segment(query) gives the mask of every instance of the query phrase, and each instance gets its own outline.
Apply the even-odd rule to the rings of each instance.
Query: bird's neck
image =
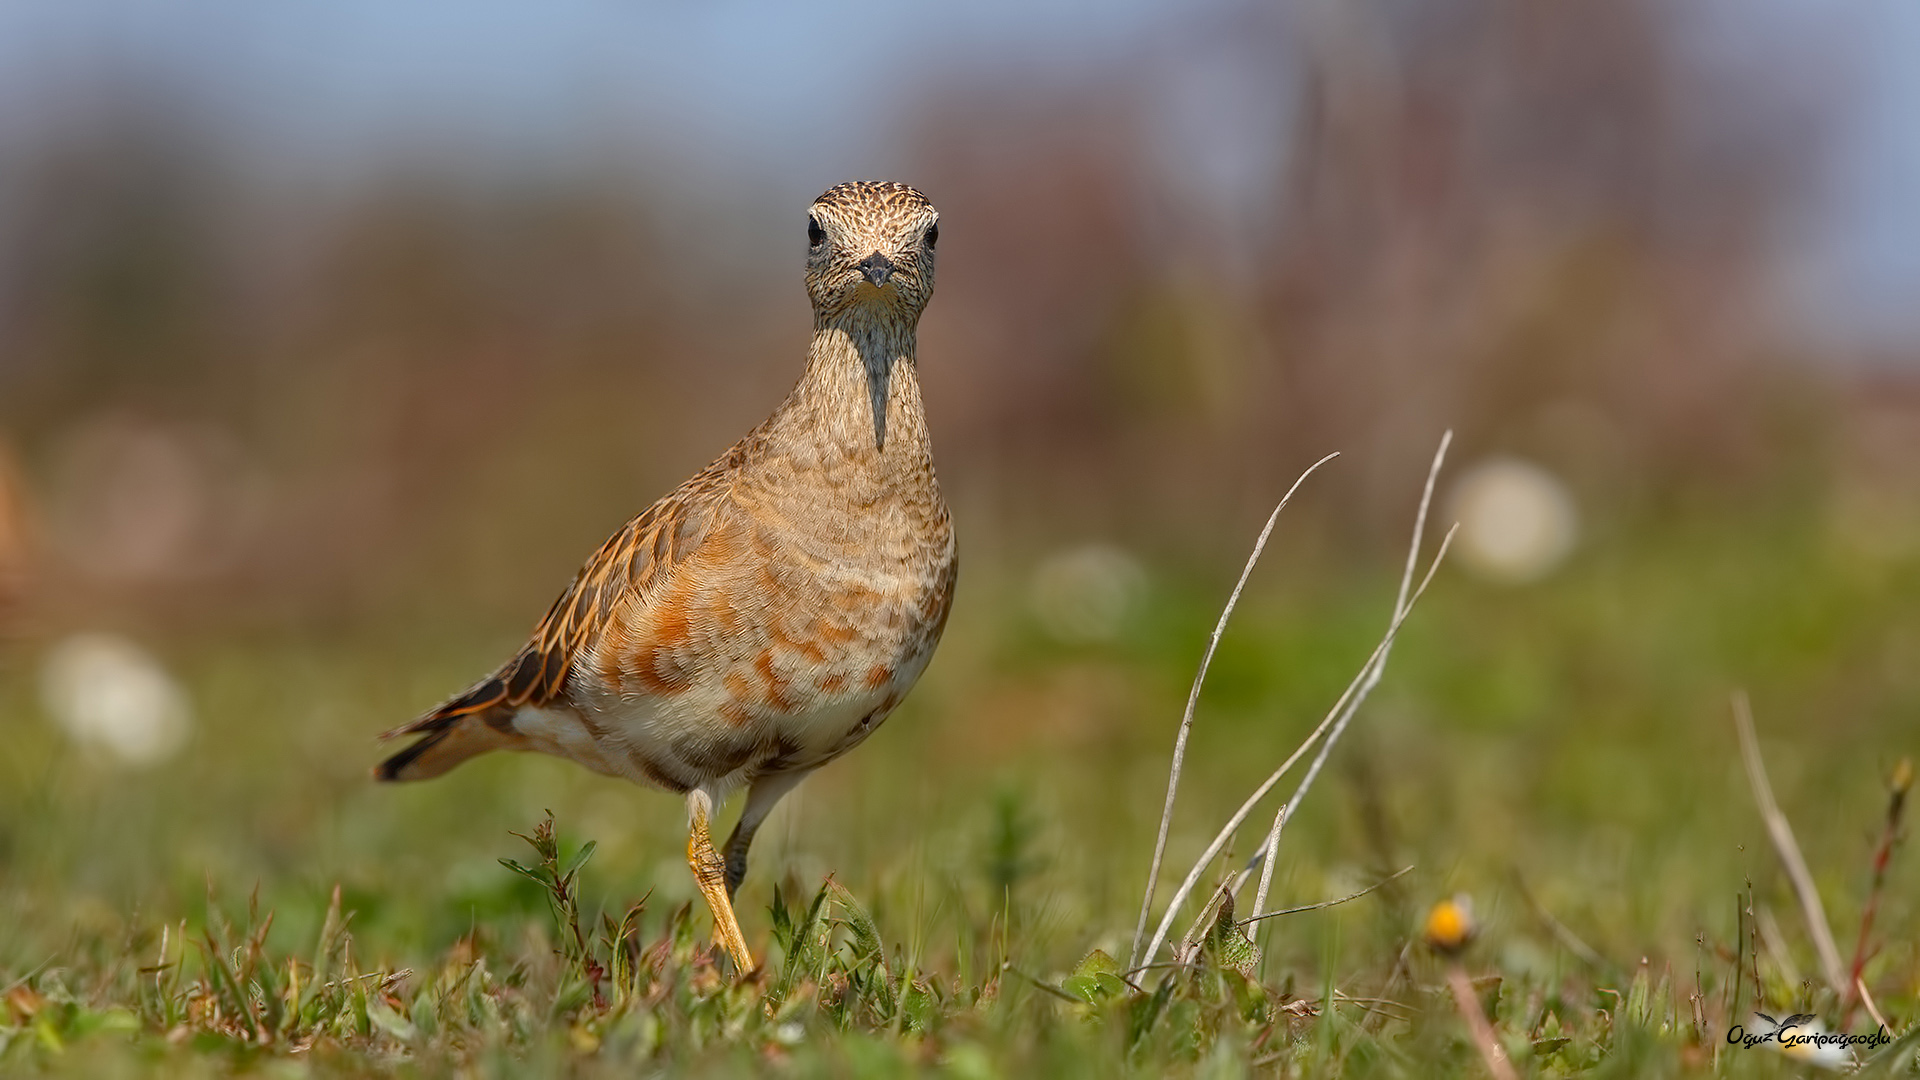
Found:
[[[884,461],[930,453],[917,378],[915,355],[915,326],[912,317],[894,310],[857,306],[829,318],[817,318],[805,374],[795,392],[793,405],[805,412],[818,435],[859,458],[874,453]]]

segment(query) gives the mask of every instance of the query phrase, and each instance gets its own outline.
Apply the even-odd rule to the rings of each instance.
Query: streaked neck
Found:
[[[893,308],[857,304],[828,319],[818,318],[809,351],[808,367],[800,389],[820,412],[819,419],[837,441],[868,446],[883,456],[891,449],[924,448],[926,439],[915,368],[915,326],[911,318]]]

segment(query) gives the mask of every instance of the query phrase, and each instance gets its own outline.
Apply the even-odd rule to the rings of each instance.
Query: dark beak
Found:
[[[896,268],[895,264],[881,253],[876,252],[861,261],[858,265],[863,274],[870,283],[877,287],[884,286]]]

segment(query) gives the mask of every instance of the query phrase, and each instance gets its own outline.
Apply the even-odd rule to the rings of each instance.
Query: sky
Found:
[[[886,141],[925,90],[959,74],[1069,80],[1075,70],[1144,55],[1143,45],[1222,8],[1224,0],[1101,0],[976,0],[957,4],[780,3],[769,0],[172,0],[9,0],[0,6],[0,138],[56,123],[98,86],[134,86],[180,98],[260,162],[304,176],[348,175],[385,149],[433,147],[486,162],[572,160],[611,131],[646,133],[633,147],[671,148],[683,173],[775,179],[806,192],[848,175],[883,172],[891,160]],[[1819,171],[1819,197],[1793,237],[1788,299],[1814,334],[1868,349],[1920,342],[1920,2],[1905,0],[1725,0],[1703,6],[1690,31],[1698,50],[1722,63],[1768,64],[1770,52],[1812,41],[1841,57],[1839,127]],[[1199,125],[1250,94],[1228,66],[1169,74],[1163,81],[1173,127]],[[1196,182],[1230,187],[1263,164],[1224,154],[1200,163]],[[1230,149],[1235,140],[1203,135],[1193,145]]]
[[[1796,285],[1807,305],[1843,339],[1848,323],[1869,340],[1920,342],[1920,4],[1891,0],[1850,5],[1853,92],[1832,166],[1826,173],[1817,210],[1808,235],[1804,278]]]

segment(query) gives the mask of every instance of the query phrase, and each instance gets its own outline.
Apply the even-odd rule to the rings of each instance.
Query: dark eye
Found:
[[[939,234],[939,227],[937,221],[927,229],[924,238],[924,242],[929,249],[933,249],[937,242]]]
[[[817,247],[822,245],[826,239],[824,231],[815,217],[809,215],[808,222],[808,239],[810,247]]]

